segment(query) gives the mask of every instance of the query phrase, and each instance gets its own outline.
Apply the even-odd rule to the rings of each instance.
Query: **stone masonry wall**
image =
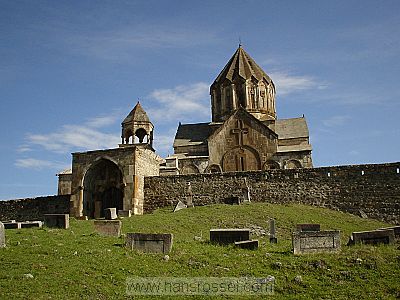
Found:
[[[188,194],[188,183],[190,182],[193,195],[193,201],[196,206],[217,203],[225,203],[227,198],[236,197],[243,198],[243,189],[247,185],[250,189],[251,201],[255,202],[284,203],[300,203],[326,207],[356,214],[362,209],[369,217],[393,223],[400,224],[400,162],[394,163],[314,168],[306,169],[272,170],[251,172],[198,174],[156,177],[145,177],[145,201],[144,208],[145,212],[150,212],[157,208],[176,204],[178,200],[185,201]]]
[[[43,197],[31,198],[12,200],[0,201],[0,220],[4,221],[9,220],[23,221],[34,220],[44,220],[43,214],[69,214],[70,195],[59,195],[57,196],[49,196]]]

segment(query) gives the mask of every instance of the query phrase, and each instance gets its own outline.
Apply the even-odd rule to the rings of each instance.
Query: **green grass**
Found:
[[[278,205],[254,203],[240,206],[216,205],[183,210],[173,214],[170,209],[161,209],[152,214],[123,219],[123,232],[174,233],[174,245],[169,260],[165,261],[162,254],[147,254],[123,248],[124,238],[103,237],[93,232],[93,221],[79,221],[71,219],[71,229],[65,230],[44,228],[38,229],[6,230],[7,247],[0,250],[0,298],[5,299],[102,299],[125,298],[125,281],[127,277],[262,277],[271,275],[276,277],[275,294],[268,298],[275,299],[393,299],[400,297],[400,255],[399,244],[378,246],[360,245],[352,247],[345,246],[351,232],[379,228],[389,225],[375,220],[362,219],[352,215],[326,209],[301,205]],[[297,223],[321,223],[321,229],[337,229],[342,231],[342,251],[338,254],[321,254],[294,256],[291,252],[291,233]],[[208,242],[210,228],[240,228],[254,225],[268,229],[268,222],[271,217],[276,218],[278,244],[271,245],[267,236],[252,236],[260,241],[260,249],[253,251],[213,245]],[[293,280],[298,275],[302,276],[302,282],[298,283]],[[195,240],[194,236],[203,236],[203,241]],[[34,278],[24,278],[27,273],[33,274]],[[198,296],[189,299],[209,298]],[[276,262],[280,262],[282,267],[276,267]]]

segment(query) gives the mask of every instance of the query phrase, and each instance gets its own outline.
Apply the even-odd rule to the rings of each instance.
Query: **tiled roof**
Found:
[[[199,145],[207,142],[207,138],[213,133],[213,130],[209,123],[197,123],[195,124],[179,124],[173,145],[174,147]],[[303,118],[297,118],[276,120],[275,125],[267,126],[273,131],[278,134],[278,140],[297,138],[308,138],[309,134],[306,119],[302,117]],[[294,146],[287,146],[290,148],[285,148],[286,146],[278,146],[283,151],[299,151],[308,150],[302,146],[296,150],[289,147],[296,147]]]
[[[236,75],[244,79],[250,79],[253,77],[259,81],[265,79],[269,84],[272,80],[271,79],[240,45],[239,47],[227,64],[221,72],[214,81],[213,85],[219,82],[222,82],[227,79],[232,82]]]
[[[275,131],[278,135],[278,139],[287,139],[305,137],[309,137],[309,133],[307,123],[305,117],[300,117],[302,118],[298,118],[284,119],[276,120],[275,125],[270,126],[271,129]]]
[[[142,107],[139,102],[138,102],[133,109],[124,120],[123,123],[129,123],[133,121],[146,122],[150,122],[148,117],[146,113]]]
[[[176,147],[190,145],[197,145],[205,143],[212,130],[208,123],[197,123],[195,124],[179,124],[175,138],[174,142],[173,147]]]

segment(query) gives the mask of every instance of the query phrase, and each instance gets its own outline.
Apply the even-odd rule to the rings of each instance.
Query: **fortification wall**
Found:
[[[50,196],[31,198],[20,199],[14,200],[0,201],[0,220],[14,220],[18,221],[37,220],[44,220],[43,214],[68,214],[70,205],[70,195],[58,195],[56,196]]]
[[[280,203],[300,203],[326,207],[356,214],[361,210],[366,213],[369,217],[393,223],[400,223],[400,162],[394,163],[328,167],[305,169],[273,170],[252,172],[197,174],[145,178],[145,201],[144,208],[145,212],[150,212],[157,208],[174,205],[178,200],[185,201],[189,194],[187,185],[190,181],[193,201],[196,206],[217,203],[225,203],[228,198],[236,197],[243,198],[244,190],[247,184],[250,190],[251,201],[257,202]]]

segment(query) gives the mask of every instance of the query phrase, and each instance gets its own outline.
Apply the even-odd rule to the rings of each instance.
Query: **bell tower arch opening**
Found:
[[[149,144],[151,147],[153,143],[153,136],[154,126],[150,121],[146,113],[142,107],[139,102],[138,102],[134,108],[124,120],[121,125],[122,125],[122,136],[121,134],[122,141],[122,145],[137,144]]]
[[[116,208],[117,210],[123,210],[123,205],[124,187],[122,173],[118,166],[110,160],[103,158],[92,164],[85,174],[83,182],[83,187],[84,191],[83,196],[83,214],[91,218],[99,218],[104,217],[104,209],[109,208]]]

